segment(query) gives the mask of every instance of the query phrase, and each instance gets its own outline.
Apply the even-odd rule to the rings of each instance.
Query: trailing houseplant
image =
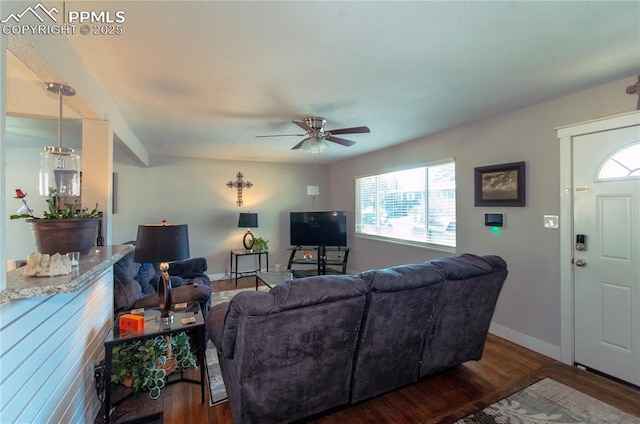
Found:
[[[22,201],[22,205],[16,214],[10,216],[11,220],[25,218],[31,227],[38,252],[48,254],[73,252],[78,251],[81,255],[87,254],[96,243],[97,232],[101,219],[97,203],[94,209],[78,209],[77,199],[72,203],[62,204],[62,200],[56,193],[55,188],[49,188],[49,195],[46,201],[48,207],[44,212],[42,218],[36,217],[26,201],[26,194],[20,189],[16,189],[16,197]]]
[[[254,249],[258,251],[267,251],[268,249],[268,240],[265,240],[261,237],[256,237],[258,238],[254,238]]]
[[[191,348],[188,335],[184,331],[167,337],[161,336],[122,344],[114,347],[112,351],[112,370],[110,378],[111,383],[119,383],[131,388],[134,393],[138,394],[143,391],[148,391],[150,398],[156,399],[160,396],[161,390],[165,385],[165,377],[170,374],[180,369],[197,368],[197,359]]]

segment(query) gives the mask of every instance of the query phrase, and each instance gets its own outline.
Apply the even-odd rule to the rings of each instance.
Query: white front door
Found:
[[[573,138],[573,205],[574,217],[573,228],[574,324],[575,362],[640,386],[640,126],[631,126],[624,128],[587,134]]]

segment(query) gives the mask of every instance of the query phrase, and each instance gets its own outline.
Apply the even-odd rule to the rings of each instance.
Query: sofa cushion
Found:
[[[360,278],[355,276],[340,275],[338,276],[318,276],[299,279],[275,287],[268,292],[256,291],[246,291],[239,293],[232,299],[225,321],[222,345],[218,347],[227,357],[232,357],[235,347],[238,322],[242,316],[252,316],[263,315],[325,303],[361,295],[367,291],[366,283]]]
[[[466,253],[455,256],[439,258],[430,261],[424,264],[430,264],[435,265],[442,269],[446,274],[446,278],[450,280],[460,280],[484,275],[488,273],[505,271],[507,267],[506,262],[501,257],[494,255],[477,256],[473,254]]]
[[[209,278],[205,272],[207,269],[207,262],[205,258],[191,258],[180,261],[169,262],[169,267],[168,271],[172,287],[180,287],[190,283],[203,284],[207,284],[210,282]],[[158,279],[161,275],[160,267],[160,263],[149,264],[155,270],[154,278],[151,279],[150,283],[154,290],[157,291],[157,283]]]
[[[434,317],[427,335],[420,370],[420,377],[425,376],[470,360],[479,360],[482,356],[486,336],[500,291],[508,273],[506,264],[502,258],[495,256],[479,256],[471,254],[463,254],[456,256],[437,259],[429,262],[445,271],[446,277],[441,294],[434,313]]]
[[[357,296],[365,293],[369,290],[364,280],[358,276],[342,275],[323,275],[319,276],[313,276],[294,280],[287,284],[278,285],[269,292],[274,298],[275,306],[275,311],[281,311],[303,307],[311,305],[324,303]]]
[[[349,402],[354,355],[366,302],[367,284],[357,276],[324,276],[305,278],[275,287],[270,292],[250,291],[241,292],[231,300],[223,329],[221,363],[223,377],[241,380],[241,385],[227,384],[234,422],[253,423],[280,423],[294,421]],[[209,324],[207,328],[213,341],[219,341],[219,327]],[[214,308],[217,318],[224,314],[224,308],[217,304]],[[210,315],[208,322],[216,318]]]
[[[413,264],[401,265],[385,269],[366,271],[360,274],[363,279],[368,282],[371,290],[375,292],[395,292],[401,290],[408,290],[423,287],[436,281],[440,281],[444,280],[446,274],[443,270],[429,265],[429,263],[423,263],[421,264]]]
[[[143,296],[141,286],[134,278],[140,268],[140,264],[133,262],[134,251],[131,251],[117,262],[113,265],[114,279],[114,311],[117,312],[130,309],[135,302]]]
[[[445,273],[442,269],[427,264],[412,264],[365,272],[360,275],[369,285],[370,291],[367,295],[368,301],[366,318],[361,333],[355,368],[352,399],[355,402],[376,396],[385,392],[417,381],[419,377],[419,364],[427,330],[432,319],[435,306],[442,289]]]
[[[150,295],[156,293],[157,284],[156,271],[152,264],[148,263],[143,263],[134,278],[138,281],[142,289],[142,293],[145,295]]]
[[[205,258],[199,257],[201,258],[192,258],[183,261],[169,262],[169,275],[178,275],[186,279],[190,279],[202,276],[207,270],[207,262]]]

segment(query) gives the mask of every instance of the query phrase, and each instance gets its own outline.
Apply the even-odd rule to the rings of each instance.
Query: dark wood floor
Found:
[[[489,335],[482,360],[467,363],[404,388],[315,419],[311,422],[315,424],[387,424],[392,423],[449,424],[539,380],[548,377],[579,390],[640,418],[640,391],[598,375],[569,366],[519,346],[493,335]],[[144,394],[138,398],[132,398],[119,405],[114,414],[117,423],[163,410],[165,424],[191,423],[196,424],[232,424],[230,412],[226,402],[210,408],[208,398],[203,406],[200,401],[200,386],[188,384],[177,384],[164,388],[160,398],[154,402]],[[227,280],[211,283],[214,291],[235,289],[235,284]],[[246,278],[239,282],[239,287],[255,287],[255,279]],[[102,423],[101,417],[97,417],[95,423]],[[200,377],[196,372],[194,378]]]

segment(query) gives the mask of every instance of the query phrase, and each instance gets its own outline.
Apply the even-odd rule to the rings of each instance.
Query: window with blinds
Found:
[[[455,162],[452,160],[443,163],[388,173],[356,178],[355,232],[358,234],[418,243],[433,244],[455,248],[456,241]]]

